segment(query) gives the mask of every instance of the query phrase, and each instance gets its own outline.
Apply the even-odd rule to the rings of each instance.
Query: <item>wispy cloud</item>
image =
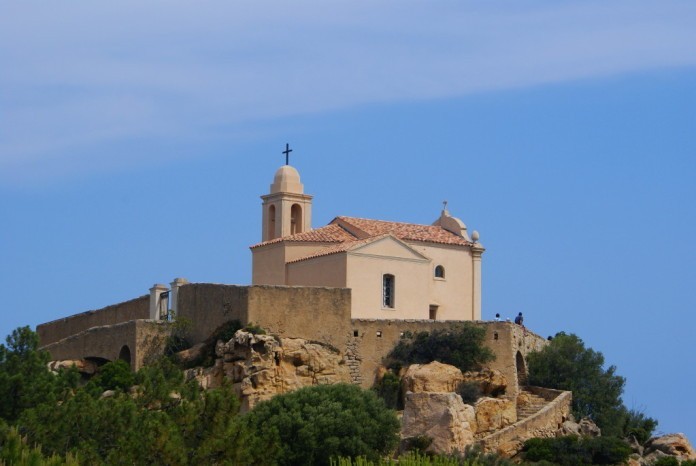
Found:
[[[481,1],[299,2],[157,1],[88,2],[84,1],[57,4],[29,1],[4,4],[0,24],[0,179],[17,179],[44,162],[57,161],[68,167],[89,152],[95,167],[102,152],[81,150],[128,138],[194,138],[216,126],[234,128],[237,124],[374,103],[438,98],[661,68],[696,65],[696,3],[679,1],[644,2],[633,0],[572,2],[542,1],[519,3]]]

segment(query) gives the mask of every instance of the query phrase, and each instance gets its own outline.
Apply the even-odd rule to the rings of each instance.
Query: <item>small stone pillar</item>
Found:
[[[180,286],[190,283],[184,278],[179,277],[174,279],[170,284],[171,288],[170,297],[170,306],[172,315],[174,319],[178,316],[178,290]]]
[[[481,261],[482,255],[485,250],[485,248],[478,242],[479,236],[478,232],[474,231],[472,237],[474,243],[471,248],[473,265],[472,302],[472,320],[481,320],[482,313],[481,306]]]
[[[164,284],[155,284],[150,290],[150,299],[149,314],[149,318],[153,320],[160,320],[161,316],[160,317],[161,295],[169,290]]]

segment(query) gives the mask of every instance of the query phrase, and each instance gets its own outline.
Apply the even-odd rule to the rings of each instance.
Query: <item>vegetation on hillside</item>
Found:
[[[447,329],[439,329],[431,332],[405,333],[402,338],[388,356],[392,366],[406,366],[410,364],[425,364],[433,361],[437,361],[457,367],[464,372],[480,369],[484,364],[495,359],[495,354],[483,344],[486,333],[485,327],[466,322]]]
[[[38,337],[27,326],[13,331],[0,348],[0,465],[155,464],[185,465],[202,464],[327,464],[364,466],[393,464],[388,459],[398,443],[399,423],[393,410],[386,407],[378,394],[393,407],[398,406],[399,377],[389,372],[373,392],[350,385],[313,386],[273,398],[240,416],[238,399],[229,383],[215,390],[202,391],[195,381],[185,382],[181,368],[166,358],[133,374],[123,361],[107,363],[86,384],[74,368],[53,373],[47,369],[48,354],[38,350]],[[565,438],[527,441],[526,461],[561,464],[609,464],[622,462],[630,451],[626,443],[612,436],[634,435],[639,442],[645,442],[658,423],[640,412],[626,410],[621,401],[624,379],[616,375],[614,366],[604,369],[604,358],[573,335],[559,334],[544,350],[528,358],[531,383],[574,391],[576,415],[593,417],[607,436],[596,439]],[[492,359],[492,355],[483,345],[483,328],[464,324],[453,330],[404,336],[391,354],[395,366],[439,360],[469,371]],[[469,452],[459,456],[425,456],[417,450],[399,458],[403,465],[506,465],[510,462],[497,456]],[[220,335],[228,336],[238,323],[220,330]]]
[[[624,405],[621,397],[625,382],[624,378],[616,374],[616,366],[604,367],[605,360],[603,354],[585,346],[578,336],[561,332],[555,336],[545,348],[528,356],[528,380],[531,385],[573,391],[573,412],[577,419],[588,416],[601,428],[604,436],[626,437],[633,434],[640,443],[647,441],[657,425],[657,421],[639,412],[627,409]]]

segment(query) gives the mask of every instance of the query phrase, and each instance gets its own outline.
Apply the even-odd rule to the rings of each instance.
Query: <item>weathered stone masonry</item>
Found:
[[[461,321],[405,320],[351,319],[351,289],[341,288],[269,286],[247,286],[208,284],[185,284],[178,288],[176,307],[179,320],[190,322],[189,335],[192,344],[203,341],[225,322],[236,319],[243,324],[253,323],[280,337],[301,338],[330,345],[338,349],[346,361],[352,382],[368,388],[374,383],[375,375],[383,360],[405,332],[417,332],[449,327]],[[130,362],[135,370],[142,365],[146,350],[145,346],[169,327],[165,322],[147,320],[148,303],[146,296],[131,301],[40,325],[37,329],[42,346],[50,351],[54,359],[78,359],[87,357],[115,360],[125,345],[130,349]],[[506,322],[475,322],[486,328],[486,345],[496,353],[496,360],[490,364],[490,368],[500,370],[510,383],[510,387],[514,392],[518,384],[518,374],[524,374],[527,354],[542,347],[547,341],[517,325]]]

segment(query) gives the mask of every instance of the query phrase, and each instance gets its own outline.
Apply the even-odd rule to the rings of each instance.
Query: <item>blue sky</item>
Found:
[[[628,378],[625,401],[659,419],[661,432],[682,431],[695,440],[696,401],[689,395],[696,382],[693,335],[696,324],[696,206],[696,3],[684,1],[486,2],[196,2],[171,1],[55,4],[0,1],[0,294],[3,298],[0,333],[146,294],[151,285],[181,276],[193,281],[247,284],[250,280],[250,245],[260,240],[260,195],[266,193],[287,141],[294,148],[291,163],[299,169],[306,191],[314,195],[314,227],[323,226],[337,214],[430,224],[448,199],[450,211],[479,233],[487,251],[483,258],[484,316],[525,314],[528,325],[543,336],[562,330],[577,333]]]

